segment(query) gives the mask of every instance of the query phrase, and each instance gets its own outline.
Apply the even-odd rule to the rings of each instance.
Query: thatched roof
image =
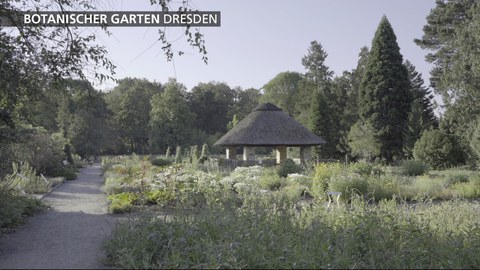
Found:
[[[317,145],[325,143],[323,139],[314,134],[276,106],[270,103],[266,103],[256,107],[250,114],[243,119],[234,127],[215,143],[215,145],[224,146],[308,146]]]

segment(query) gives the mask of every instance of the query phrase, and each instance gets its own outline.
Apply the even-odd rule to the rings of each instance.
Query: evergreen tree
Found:
[[[425,124],[423,120],[422,113],[422,105],[419,100],[415,100],[411,105],[411,109],[408,115],[407,121],[404,133],[404,144],[403,149],[405,156],[405,158],[410,159],[413,155],[413,151],[416,141],[420,138],[422,134],[425,129]]]
[[[479,69],[470,69],[470,72],[451,72],[455,68],[459,68],[479,59],[477,46],[478,42],[478,24],[480,21],[479,13],[475,16],[475,12],[480,12],[480,7],[476,0],[437,0],[436,5],[427,17],[427,24],[423,28],[424,33],[421,39],[414,39],[415,43],[423,49],[430,50],[425,59],[434,65],[430,73],[431,77],[430,80],[433,87],[437,93],[442,95],[444,103],[448,105],[454,102],[457,97],[462,95],[462,92],[468,91],[468,84],[458,87],[464,80],[466,76],[470,77],[470,82],[474,78],[473,73]],[[466,57],[461,57],[462,53],[467,53]],[[470,89],[477,93],[476,89]],[[463,36],[466,32],[468,36]],[[456,84],[457,87],[451,87]]]
[[[359,111],[361,119],[365,122],[370,122],[373,126],[376,136],[380,145],[380,157],[390,162],[397,158],[403,156],[403,133],[411,103],[410,84],[407,71],[403,63],[403,58],[396,40],[395,34],[387,18],[384,15],[376,31],[373,41],[362,81],[360,86],[359,103]]]
[[[438,121],[434,113],[433,100],[434,96],[431,92],[431,90],[424,86],[424,81],[421,74],[417,72],[414,65],[407,60],[405,63],[408,73],[409,80],[411,85],[411,93],[413,101],[417,101],[421,107],[421,115],[424,129],[427,129],[431,127],[438,127]]]
[[[334,79],[332,88],[332,97],[331,102],[333,106],[331,107],[333,116],[331,116],[333,120],[331,124],[334,129],[333,136],[335,146],[336,144],[337,155],[336,157],[344,156],[350,152],[350,148],[348,144],[347,136],[351,127],[354,123],[353,120],[358,119],[358,111],[353,114],[352,107],[349,107],[349,97],[352,93],[352,74],[345,71],[341,76]]]
[[[433,97],[434,97],[430,90],[424,86],[424,82],[420,74],[416,71],[414,66],[407,60],[405,62],[411,86],[411,95],[413,99],[407,121],[404,133],[404,153],[406,158],[411,158],[413,149],[416,141],[420,138],[424,130],[434,127],[434,128],[438,127],[438,122],[434,114],[432,102]]]
[[[309,128],[316,134],[324,139],[326,143],[315,148],[315,154],[320,158],[333,158],[339,155],[337,149],[340,118],[343,112],[343,108],[337,104],[338,99],[333,92],[334,86],[332,79],[333,73],[325,63],[326,58],[328,55],[323,49],[322,45],[316,41],[312,41],[308,49],[308,53],[302,59],[302,63],[306,69],[305,78],[301,83],[299,98],[300,102],[297,103],[297,111],[309,112]],[[299,118],[303,121],[304,117],[300,114]]]
[[[313,81],[315,85],[320,85],[326,82],[331,81],[333,74],[325,64],[325,60],[328,55],[323,48],[321,44],[316,41],[312,41],[308,49],[308,53],[302,59],[302,64],[307,70],[305,75],[309,80]]]
[[[314,148],[314,154],[319,158],[330,158],[334,156],[336,152],[336,145],[334,142],[332,126],[330,114],[332,112],[329,110],[328,101],[322,91],[318,91],[312,101],[311,109],[310,128],[311,131],[325,140],[326,142],[325,144],[318,146]]]
[[[348,123],[347,125],[351,127],[355,123],[359,120],[358,103],[358,99],[360,90],[359,90],[361,82],[363,78],[364,73],[366,64],[368,59],[369,51],[368,47],[365,46],[360,49],[359,56],[356,68],[352,71],[350,76],[351,80],[351,89],[347,95],[347,103],[345,115],[345,118]]]

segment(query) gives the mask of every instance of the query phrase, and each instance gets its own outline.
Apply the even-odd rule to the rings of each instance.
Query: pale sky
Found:
[[[156,28],[138,27],[119,27],[110,29],[113,35],[109,37],[100,34],[99,42],[107,47],[110,58],[117,66],[115,78],[136,77],[164,83],[171,77],[176,77],[178,81],[186,85],[189,90],[200,82],[218,81],[227,83],[231,88],[239,86],[245,89],[251,87],[260,88],[279,73],[285,71],[306,72],[300,61],[306,53],[311,41],[316,40],[322,45],[328,54],[326,64],[339,76],[344,70],[352,70],[356,65],[360,48],[364,46],[370,47],[376,29],[383,15],[387,16],[396,34],[402,55],[416,66],[417,70],[422,73],[428,87],[431,65],[426,62],[424,56],[428,53],[414,44],[413,39],[422,37],[422,29],[426,22],[426,17],[435,5],[435,0],[298,0],[294,1],[264,0],[191,0],[193,7],[205,11],[221,11],[221,27],[205,27],[200,29],[205,37],[209,61],[208,66],[204,64],[199,54],[185,47],[185,39],[181,39],[173,44],[180,50],[187,50],[186,54],[175,58],[174,62],[167,62],[159,42],[155,43],[158,36]],[[148,0],[125,0],[119,1],[107,0],[99,10],[132,11],[141,11],[156,10]],[[171,41],[181,37],[182,28],[166,28]],[[116,85],[110,82],[103,85],[96,85],[102,89],[110,89]]]

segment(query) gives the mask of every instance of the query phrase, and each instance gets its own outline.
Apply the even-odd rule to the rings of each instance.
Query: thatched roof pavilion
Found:
[[[227,159],[235,159],[236,155],[235,147],[244,147],[244,160],[250,160],[253,147],[277,147],[277,163],[281,163],[286,157],[286,147],[300,147],[301,159],[302,161],[309,158],[309,154],[311,146],[318,145],[325,143],[323,139],[314,134],[276,106],[270,103],[266,103],[258,106],[247,116],[215,143],[217,145],[227,147]]]

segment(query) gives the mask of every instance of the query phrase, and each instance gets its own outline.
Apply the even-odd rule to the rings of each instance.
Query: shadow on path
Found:
[[[0,268],[106,268],[100,261],[104,256],[102,245],[103,241],[110,236],[112,230],[116,224],[116,217],[107,215],[107,199],[100,189],[103,182],[99,165],[81,169],[77,179],[73,181],[67,181],[42,199],[53,208],[28,219],[27,223],[14,232],[0,240]]]

